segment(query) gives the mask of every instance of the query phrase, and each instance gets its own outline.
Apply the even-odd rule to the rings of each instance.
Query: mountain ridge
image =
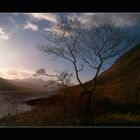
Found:
[[[4,79],[0,77],[0,90],[15,90],[20,89],[20,88],[12,84],[5,79]]]

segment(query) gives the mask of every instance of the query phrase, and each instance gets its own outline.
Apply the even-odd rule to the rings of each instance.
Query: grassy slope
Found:
[[[137,45],[137,46],[133,48],[124,55],[117,60],[111,68],[101,74],[100,75],[98,79],[99,87],[103,89],[104,93],[111,97],[111,95],[113,99],[117,99],[118,98],[120,103],[120,101],[121,99],[127,102],[128,100],[133,101],[135,91],[136,91],[139,86],[138,77],[140,78],[140,44]]]
[[[111,82],[114,81],[119,80],[120,83],[120,78],[124,80],[128,77],[132,79],[134,79],[137,74],[139,74],[140,66],[140,44],[137,45],[137,46],[133,48],[125,54],[118,59],[111,68],[110,68],[106,71],[102,73],[99,77],[99,79],[104,80],[107,84],[107,82]]]

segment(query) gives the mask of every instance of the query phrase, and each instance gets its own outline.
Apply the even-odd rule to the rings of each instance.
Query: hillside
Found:
[[[130,80],[134,79],[133,80],[140,74],[139,69],[140,71],[140,44],[139,44],[130,50],[125,54],[118,59],[108,70],[100,74],[99,79],[100,79],[106,82],[106,83],[109,82],[121,80],[127,80],[129,79],[125,79],[128,78],[130,79],[128,80]]]
[[[0,90],[16,90],[20,88],[10,83],[6,80],[2,78],[0,78]]]
[[[102,95],[102,93],[115,100],[126,102],[134,102],[135,100],[135,95],[137,91],[139,94],[140,78],[140,44],[138,44],[127,52],[118,59],[117,60],[109,69],[102,73],[98,76],[98,85],[97,89],[99,93],[100,91],[99,95]],[[139,101],[139,98],[138,99]]]

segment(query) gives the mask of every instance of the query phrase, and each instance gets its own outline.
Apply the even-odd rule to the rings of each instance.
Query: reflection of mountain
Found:
[[[18,89],[18,87],[14,85],[2,78],[0,78],[0,90],[14,90]]]
[[[57,82],[52,82],[50,85],[50,81],[45,81],[41,79],[27,78],[29,79],[24,79],[20,80],[22,79],[8,80],[11,84],[12,84],[20,87],[24,89],[37,90],[45,90],[50,91],[51,90],[55,90],[58,86]]]

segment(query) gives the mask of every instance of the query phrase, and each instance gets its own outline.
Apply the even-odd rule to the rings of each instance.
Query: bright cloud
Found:
[[[49,13],[31,13],[27,14],[34,18],[38,20],[47,20],[53,23],[57,23],[57,16],[53,14]]]
[[[64,33],[64,31],[59,29],[55,28],[55,26],[53,26],[49,28],[44,28],[44,31],[48,32],[52,32],[59,35],[63,35]],[[65,31],[65,34],[67,37],[70,36],[70,33]]]
[[[30,22],[28,22],[24,27],[24,29],[28,29],[34,31],[38,31],[38,26]]]
[[[18,69],[1,69],[0,72],[0,77],[7,79],[24,79],[32,77],[33,73],[33,71],[30,71]]]
[[[4,41],[9,39],[9,35],[2,29],[4,28],[0,28],[0,41]]]

